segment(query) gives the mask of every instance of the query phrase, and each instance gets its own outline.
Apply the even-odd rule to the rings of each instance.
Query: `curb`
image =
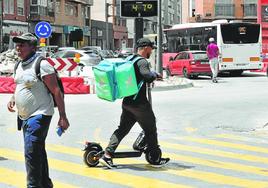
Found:
[[[189,83],[187,84],[179,85],[163,86],[156,86],[151,90],[154,91],[161,91],[174,90],[183,89],[190,88],[194,86],[193,83]]]
[[[192,81],[188,79],[182,78],[176,78],[174,79],[166,79],[163,81],[156,81],[154,88],[153,87],[152,91],[162,91],[173,90],[184,89],[194,87],[194,85]]]

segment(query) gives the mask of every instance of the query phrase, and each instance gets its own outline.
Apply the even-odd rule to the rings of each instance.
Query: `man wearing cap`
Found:
[[[116,149],[121,141],[129,132],[135,123],[138,122],[145,133],[145,138],[148,145],[147,151],[151,153],[153,163],[152,164],[157,166],[161,166],[167,163],[171,159],[167,158],[161,158],[161,151],[158,144],[156,122],[154,114],[151,105],[148,100],[146,96],[147,87],[145,83],[152,83],[156,78],[161,78],[163,77],[155,72],[150,71],[149,61],[145,60],[151,56],[152,50],[156,48],[150,40],[146,38],[142,38],[138,40],[136,45],[137,49],[137,55],[143,57],[141,59],[134,63],[134,66],[136,75],[137,83],[140,83],[143,79],[144,83],[135,98],[135,95],[126,97],[123,99],[122,108],[122,112],[120,121],[120,125],[118,127],[111,136],[110,141],[105,151],[104,156],[100,160],[101,163],[109,168],[113,168],[114,167],[112,159],[114,153]]]
[[[210,37],[212,38],[209,38],[209,45],[207,47],[206,52],[209,59],[210,66],[212,73],[212,81],[213,83],[217,83],[218,82],[217,79],[218,71],[219,67],[218,66],[219,62],[218,64],[219,49],[217,45],[216,46],[214,38]]]
[[[45,141],[54,110],[54,104],[52,96],[53,95],[58,106],[59,116],[58,126],[60,126],[63,131],[69,127],[69,123],[65,111],[64,99],[59,87],[54,69],[46,60],[42,60],[40,66],[40,76],[42,81],[38,79],[35,70],[35,64],[40,57],[36,54],[37,39],[33,34],[29,33],[24,34],[13,38],[13,42],[16,43],[16,49],[21,60],[18,65],[14,73],[15,77],[16,88],[13,96],[7,105],[9,112],[15,112],[14,107],[16,105],[18,112],[18,125],[19,131],[22,127],[24,138],[24,152],[27,175],[27,188],[52,188],[53,184],[49,176],[47,157],[45,147]]]

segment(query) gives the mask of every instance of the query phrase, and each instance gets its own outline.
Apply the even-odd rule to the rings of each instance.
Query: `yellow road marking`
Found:
[[[212,167],[218,168],[231,170],[241,172],[250,173],[260,175],[268,176],[268,170],[264,168],[261,168],[253,166],[240,164],[236,163],[219,161],[220,160],[211,160],[203,159],[195,157],[192,157],[188,155],[182,155],[170,153],[165,153],[165,155],[169,157],[173,160],[176,160],[191,163]],[[83,152],[80,150],[76,148],[71,147],[67,147],[58,145],[54,145],[53,151],[57,152],[71,155],[82,156]],[[50,144],[48,148],[46,149],[50,150]],[[177,148],[172,148],[175,149]]]
[[[165,167],[161,169],[164,171],[162,172],[172,174],[178,176],[190,178],[195,179],[206,182],[211,183],[225,185],[226,185],[249,188],[267,188],[268,186],[268,182],[266,181],[262,181],[250,180],[241,178],[233,177],[209,172],[199,171],[201,170],[185,169],[169,169],[169,167]],[[141,166],[140,163],[137,163],[137,160],[131,159],[127,159],[123,160],[120,160],[120,164],[131,164],[131,166],[134,166],[138,168],[144,168],[144,166]],[[154,170],[154,168],[148,165],[146,165],[150,167],[150,170]]]
[[[17,132],[18,130],[17,129],[12,127],[13,128],[10,127],[6,129],[8,130],[6,131],[13,133]]]
[[[25,188],[26,186],[26,175],[25,173],[12,170],[0,167],[0,182],[5,184],[20,188]],[[67,184],[56,181],[53,181],[53,185],[54,184],[56,188],[76,188],[76,186],[74,186]]]
[[[93,135],[93,139],[96,140],[100,140],[100,138],[101,128],[96,128]]]
[[[199,129],[191,127],[187,127],[185,128],[186,132],[190,133],[195,132]]]
[[[237,149],[242,150],[257,152],[264,153],[268,153],[268,148],[260,147],[256,146],[252,146],[244,144],[240,144],[227,142],[214,140],[210,139],[199,138],[187,137],[183,137],[181,138],[176,138],[174,139],[181,140],[185,140],[199,143],[203,144],[214,145],[224,147]]]
[[[218,134],[214,136],[217,138],[221,138],[234,140],[245,141],[248,139],[246,137],[238,136],[238,135],[224,134]]]
[[[167,182],[156,179],[149,178],[118,172],[117,172],[110,170],[107,171],[100,168],[89,168],[84,165],[79,164],[71,162],[63,161],[55,159],[49,158],[49,165],[51,169],[55,169],[56,170],[75,174],[83,176],[108,182],[114,183],[131,187],[140,188],[140,187],[147,188],[160,188],[164,187],[175,188],[189,188],[192,186],[189,186],[177,184]],[[19,152],[13,150],[0,148],[0,154],[6,158],[8,158],[14,160],[20,161],[24,161],[23,154]]]
[[[246,154],[242,154],[224,151],[213,149],[209,149],[196,146],[189,146],[181,144],[174,144],[166,142],[161,142],[161,146],[164,147],[174,149],[181,151],[186,151],[209,155],[223,157],[227,158],[243,160],[246,161],[263,163],[268,164],[268,158],[264,157],[257,156]]]

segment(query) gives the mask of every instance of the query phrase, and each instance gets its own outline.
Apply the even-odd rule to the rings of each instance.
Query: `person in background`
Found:
[[[219,66],[218,58],[219,54],[219,49],[215,42],[214,38],[210,37],[212,38],[209,38],[209,45],[207,47],[206,52],[209,59],[210,66],[212,73],[212,81],[213,83],[217,83],[218,82],[217,78]]]
[[[58,107],[59,117],[58,126],[64,131],[70,126],[65,111],[65,106],[63,96],[59,87],[55,71],[52,65],[49,64],[46,60],[42,60],[40,66],[40,76],[42,80],[39,80],[35,71],[35,64],[38,60],[39,57],[36,53],[37,39],[32,33],[26,33],[20,36],[17,36],[12,39],[15,44],[16,42],[16,49],[21,60],[18,62],[17,67],[14,73],[15,77],[16,88],[14,93],[7,105],[8,110],[11,112],[15,112],[14,108],[16,104],[18,112],[18,130],[23,129],[24,143],[24,152],[27,175],[27,188],[52,188],[53,184],[49,176],[49,170],[46,151],[45,148],[45,142],[52,117],[54,113],[54,104],[52,96],[53,95]]]

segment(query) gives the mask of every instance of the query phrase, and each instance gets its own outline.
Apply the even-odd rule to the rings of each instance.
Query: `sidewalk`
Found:
[[[182,77],[172,76],[174,77],[171,77],[163,79],[163,81],[156,81],[154,82],[154,86],[153,91],[159,91],[172,90],[188,88],[193,87],[193,82],[189,79]]]

